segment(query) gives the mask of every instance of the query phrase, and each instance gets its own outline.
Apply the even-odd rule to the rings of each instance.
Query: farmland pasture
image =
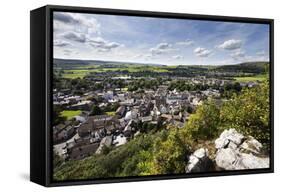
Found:
[[[121,66],[107,67],[99,66],[95,65],[87,66],[81,66],[69,69],[64,69],[63,72],[63,77],[66,78],[74,79],[75,78],[82,78],[86,76],[88,74],[92,72],[93,73],[111,72],[118,71],[127,71],[131,73],[137,72],[148,71],[158,73],[169,72],[169,70],[167,70],[171,67],[161,66],[151,66],[139,65],[125,64]]]
[[[258,74],[260,75],[250,76],[243,77],[239,77],[233,78],[238,82],[243,82],[258,81],[264,81],[268,78],[268,74]]]
[[[75,116],[80,115],[82,111],[78,110],[65,110],[61,112],[60,115],[67,118],[67,120],[69,120],[73,118]]]

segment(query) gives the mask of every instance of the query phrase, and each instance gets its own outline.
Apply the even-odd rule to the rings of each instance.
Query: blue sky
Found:
[[[105,15],[73,13],[61,12],[54,12],[54,58],[77,59],[89,59],[151,63],[156,63],[170,65],[221,65],[239,63],[249,61],[269,61],[269,25],[261,24],[240,23],[209,21],[197,20],[175,19],[143,17],[136,17]]]

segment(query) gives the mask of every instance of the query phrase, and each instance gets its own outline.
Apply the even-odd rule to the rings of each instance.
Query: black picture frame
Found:
[[[267,173],[274,173],[274,115],[274,27],[274,19],[269,19],[238,17],[189,14],[181,13],[153,12],[145,11],[110,9],[96,8],[62,6],[48,5],[34,10],[30,11],[30,72],[31,70],[30,83],[31,87],[30,94],[30,146],[30,180],[44,186],[59,186],[72,185],[91,184],[121,182],[141,181],[154,180],[189,178],[248,174]],[[52,137],[51,133],[52,131],[50,123],[52,120],[51,114],[52,108],[52,72],[53,50],[53,36],[52,15],[54,11],[87,13],[134,16],[147,17],[169,18],[190,19],[197,20],[220,21],[224,21],[246,23],[270,24],[270,123],[271,131],[270,135],[271,139],[270,154],[270,168],[264,169],[258,169],[231,171],[200,173],[195,173],[176,175],[165,175],[113,178],[89,180],[54,182],[52,179]]]

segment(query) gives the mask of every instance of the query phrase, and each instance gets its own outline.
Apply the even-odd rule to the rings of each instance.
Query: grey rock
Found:
[[[223,148],[228,145],[229,141],[228,139],[223,138],[219,138],[215,140],[215,147],[218,149]]]
[[[204,157],[208,156],[208,150],[203,148],[201,148],[197,150],[192,154],[195,156],[200,159],[204,158]]]
[[[217,150],[215,160],[217,166],[226,170],[236,170],[247,169],[268,168],[269,166],[269,157],[262,157],[261,151],[262,147],[262,144],[252,137],[250,136],[246,138],[246,137],[239,133],[234,129],[225,130],[216,141],[216,146]],[[220,143],[227,143],[226,140],[229,142],[226,146]]]
[[[224,130],[221,134],[219,138],[215,141],[215,145],[217,149],[223,148],[225,147],[231,142],[237,145],[240,145],[242,142],[244,138],[244,136],[236,131],[235,129],[230,129],[228,130]],[[235,147],[232,143],[232,147],[234,147],[235,149]]]
[[[212,165],[212,161],[209,159],[208,154],[208,150],[204,148],[199,148],[201,149],[196,150],[193,154],[189,156],[189,160],[187,165],[185,169],[186,171],[186,173],[195,172],[197,172],[208,171]]]
[[[226,138],[234,143],[238,145],[242,143],[242,141],[244,138],[244,136],[236,131],[235,129],[229,129],[228,134]]]
[[[248,139],[244,142],[242,143],[240,147],[244,150],[244,151],[249,153],[250,152],[257,154],[259,154],[260,153],[262,148],[262,144],[252,137],[250,135],[249,139]]]
[[[228,148],[235,149],[233,150],[237,149],[238,145],[231,141],[229,141]]]
[[[238,159],[237,154],[234,149],[228,148],[219,149],[216,155],[216,156],[215,160],[217,165],[218,166],[227,170],[231,170],[235,169],[235,164],[237,160]]]
[[[264,158],[258,157],[253,155],[252,153],[248,154],[242,153],[241,156],[243,167],[246,169],[250,169],[265,168],[269,168],[269,164],[270,162],[268,157]]]
[[[200,162],[200,161],[196,156],[192,155],[189,157],[189,161],[186,168],[186,172],[198,172],[200,171],[200,167],[198,166]]]

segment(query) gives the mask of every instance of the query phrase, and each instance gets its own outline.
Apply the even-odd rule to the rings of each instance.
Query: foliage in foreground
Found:
[[[270,140],[270,130],[269,123],[270,107],[269,100],[270,102],[269,93],[269,86],[268,82],[265,82],[256,87],[249,89],[244,89],[240,95],[236,95],[231,101],[225,102],[221,109],[220,113],[221,123],[221,129],[223,129],[231,127],[236,129],[240,132],[246,135],[250,135],[257,139],[264,144],[269,144]]]
[[[268,145],[270,141],[270,137],[269,116],[270,112],[269,95],[269,86],[268,82],[264,82],[258,86],[251,88],[244,88],[240,94],[238,95],[235,94],[231,99],[225,102],[220,106],[215,104],[213,101],[209,101],[198,107],[195,114],[191,115],[189,120],[185,126],[185,135],[188,139],[193,140],[201,139],[204,140],[210,140],[216,138],[223,130],[231,128],[235,128],[239,132],[245,135],[250,135],[257,139],[264,144]]]
[[[197,108],[196,113],[191,115],[188,121],[185,126],[185,137],[191,140],[195,140],[200,139],[208,140],[216,137],[218,134],[219,129],[218,128],[220,121],[220,110],[218,106],[212,101],[210,101],[206,102]]]
[[[125,145],[124,145],[112,150],[106,154],[95,154],[90,157],[83,160],[73,161],[66,162],[66,163],[56,167],[54,171],[54,179],[58,180],[96,178],[115,177],[126,176],[149,175],[171,173],[181,173],[184,171],[185,159],[187,150],[184,144],[180,142],[178,130],[163,130],[152,135],[144,134],[139,136]]]

